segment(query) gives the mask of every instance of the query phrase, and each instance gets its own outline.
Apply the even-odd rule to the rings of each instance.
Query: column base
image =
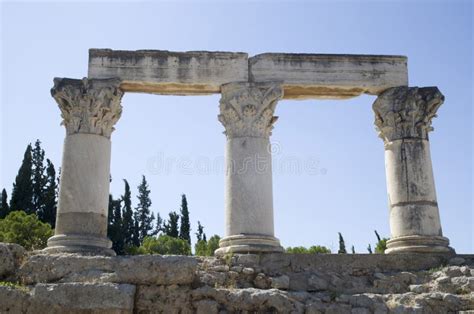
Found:
[[[111,249],[112,243],[109,239],[95,236],[93,235],[69,234],[59,234],[48,239],[48,247],[43,250],[44,252],[52,254],[57,253],[76,253],[84,255],[97,255],[114,256],[117,254]]]
[[[237,235],[228,236],[220,240],[219,244],[220,248],[216,250],[214,254],[221,256],[230,253],[239,253],[243,254],[248,253],[279,253],[284,252],[284,250],[280,243],[278,239],[272,236],[261,235],[251,234],[241,234]]]
[[[426,236],[413,235],[409,236],[404,236],[391,239],[387,241],[387,248],[385,251],[386,254],[409,253],[422,253],[445,254],[455,254],[454,249],[449,246],[449,239],[441,236]]]

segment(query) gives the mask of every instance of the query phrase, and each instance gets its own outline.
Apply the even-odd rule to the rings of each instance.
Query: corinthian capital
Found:
[[[273,128],[273,123],[278,119],[273,115],[278,101],[283,95],[283,91],[279,83],[229,83],[221,87],[220,113],[218,117],[219,121],[223,124],[226,130],[225,133],[228,137],[242,137],[246,136],[253,137],[269,137]]]
[[[98,134],[109,138],[114,128],[113,127],[120,117],[122,112],[121,99],[123,95],[123,91],[119,88],[120,84],[120,79],[89,79],[85,78],[82,80],[62,78],[54,78],[54,86],[51,90],[51,94],[58,104],[61,111],[61,116],[63,120],[61,124],[65,126],[68,135],[78,133]]]
[[[437,87],[426,87],[422,88],[414,87],[403,87],[389,88],[381,94],[373,104],[373,108],[375,115],[375,125],[380,137],[386,142],[399,139],[414,138],[428,139],[428,133],[434,129],[431,126],[432,118],[436,116],[437,111],[444,101],[444,97]]]

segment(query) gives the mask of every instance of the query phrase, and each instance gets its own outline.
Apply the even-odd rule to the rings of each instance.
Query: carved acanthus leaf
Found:
[[[124,92],[119,88],[120,84],[120,79],[89,79],[85,78],[82,80],[62,78],[54,78],[54,86],[51,90],[51,94],[58,104],[61,111],[61,115],[63,120],[61,124],[65,126],[68,135],[78,133],[98,134],[109,138],[114,129],[115,123],[119,120],[122,111],[121,100]]]
[[[221,91],[222,96],[220,102],[220,114],[218,117],[219,121],[223,124],[226,130],[225,133],[228,137],[242,137],[246,136],[255,137],[269,137],[273,128],[273,124],[278,118],[273,116],[277,102],[283,97],[283,91],[280,84],[276,83],[231,83],[222,86]]]
[[[444,101],[444,97],[437,87],[427,87],[423,88],[413,87],[395,87],[387,90],[382,93],[373,104],[373,108],[375,115],[375,125],[380,137],[386,142],[388,142],[399,139],[415,138],[428,139],[428,133],[433,130],[431,124],[432,118],[436,116],[437,111]]]

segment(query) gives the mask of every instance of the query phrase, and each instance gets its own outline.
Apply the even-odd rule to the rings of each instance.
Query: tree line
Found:
[[[308,248],[302,246],[294,247],[289,247],[284,250],[288,253],[301,254],[330,254],[331,250],[324,246],[314,245]],[[374,230],[377,240],[375,247],[375,254],[384,254],[387,247],[388,238],[381,238],[378,232]],[[340,254],[348,254],[346,247],[344,238],[340,232],[338,232],[339,241],[339,245],[337,253]],[[374,253],[372,249],[371,244],[368,244],[367,250],[370,255]],[[351,253],[356,254],[354,244],[351,247]]]
[[[13,184],[10,202],[6,189],[2,189],[0,205],[0,241],[5,241],[18,243],[30,249],[40,249],[46,247],[46,240],[52,235],[56,220],[58,191],[60,177],[50,159],[45,158],[45,152],[40,143],[37,139],[34,144],[27,145],[20,168]],[[170,212],[167,219],[163,220],[158,212],[155,216],[151,208],[152,202],[150,196],[151,192],[146,177],[142,174],[142,180],[138,187],[137,205],[133,208],[130,185],[124,178],[124,193],[116,199],[110,193],[108,208],[108,236],[113,244],[113,248],[117,254],[174,254],[191,255],[191,233],[190,214],[186,195],[182,193],[179,213],[175,211]],[[215,235],[208,241],[204,232],[204,228],[199,221],[196,234],[195,255],[213,255],[214,250],[218,248],[219,236]]]
[[[142,180],[138,186],[137,205],[133,208],[129,183],[124,178],[124,193],[118,198],[109,195],[109,204],[108,235],[113,244],[113,248],[117,254],[168,254],[191,255],[191,232],[190,215],[186,194],[181,194],[181,204],[179,212],[175,211],[169,212],[168,218],[164,220],[157,211],[156,218],[151,208],[152,202],[150,196],[151,192],[146,177],[142,174]],[[213,255],[214,250],[218,247],[219,236],[215,235],[208,242],[203,227],[199,221],[196,236],[195,255]]]
[[[46,240],[52,235],[56,219],[58,190],[60,178],[60,169],[57,173],[52,161],[46,157],[40,141],[36,140],[34,144],[27,145],[20,168],[13,184],[10,202],[6,190],[2,189],[0,205],[0,241],[14,242],[22,245],[29,249],[40,249],[46,247]],[[151,207],[152,203],[150,196],[151,192],[146,177],[142,174],[142,179],[137,188],[137,206],[132,205],[131,189],[128,181],[124,179],[124,193],[116,199],[110,193],[108,208],[108,236],[113,243],[112,247],[117,254],[168,254],[191,255],[191,235],[190,212],[188,206],[188,201],[185,194],[181,194],[181,205],[179,211],[170,211],[165,221],[156,211],[156,217]],[[220,237],[215,235],[208,240],[200,221],[198,221],[194,250],[196,255],[209,256],[218,248]],[[317,245],[309,248],[301,247],[290,247],[285,250],[289,253],[304,253],[308,254],[325,253],[332,253],[327,247]],[[387,238],[383,238],[375,231],[377,241],[375,245],[375,253],[385,253]],[[339,231],[339,245],[338,254],[347,254],[344,238]],[[371,255],[373,251],[370,243],[366,249]],[[355,255],[355,249],[352,245],[351,252]]]
[[[57,197],[59,181],[59,174],[57,177],[54,165],[50,159],[45,158],[45,150],[41,147],[41,143],[38,139],[33,146],[31,143],[27,145],[20,168],[13,184],[10,201],[8,203],[8,196],[5,188],[2,189],[0,208],[0,219],[4,218],[10,213],[16,211],[23,211],[27,214],[35,214],[41,222],[47,223],[53,228],[55,227],[57,204]]]

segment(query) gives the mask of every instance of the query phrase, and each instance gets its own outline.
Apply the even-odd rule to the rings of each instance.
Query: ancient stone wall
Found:
[[[474,310],[474,255],[460,255],[456,256],[416,254],[382,255],[355,254],[335,255],[261,254],[227,255],[221,258],[206,258],[158,255],[113,257],[66,254],[49,255],[45,254],[27,254],[20,246],[0,244],[0,309],[0,313],[255,313],[444,313]]]

